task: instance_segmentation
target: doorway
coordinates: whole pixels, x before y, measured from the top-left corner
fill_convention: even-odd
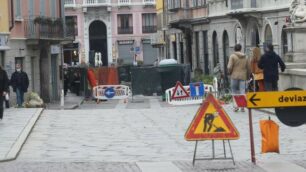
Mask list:
[[[102,60],[103,66],[108,66],[108,61],[107,42],[107,29],[105,23],[104,23],[101,21],[96,20],[91,23],[89,27],[89,39],[90,51],[99,52],[100,52],[102,56]]]

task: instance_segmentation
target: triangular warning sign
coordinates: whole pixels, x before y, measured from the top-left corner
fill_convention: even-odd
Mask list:
[[[181,83],[181,82],[178,81],[176,84],[176,85],[172,94],[171,99],[178,99],[190,97],[188,93],[185,89]]]
[[[239,134],[238,130],[237,130],[229,117],[222,107],[218,102],[210,93],[204,102],[199,109],[196,115],[190,125],[185,135],[185,139],[188,141],[207,140],[232,140],[239,139]]]

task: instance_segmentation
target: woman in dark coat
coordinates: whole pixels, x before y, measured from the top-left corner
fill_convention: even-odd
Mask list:
[[[2,120],[3,116],[3,110],[4,112],[3,106],[3,102],[5,98],[6,93],[7,94],[9,87],[8,88],[9,82],[8,77],[6,71],[3,70],[1,66],[0,67],[0,120]]]

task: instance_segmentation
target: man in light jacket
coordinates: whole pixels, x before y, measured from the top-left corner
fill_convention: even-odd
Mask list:
[[[246,82],[248,74],[248,60],[246,56],[246,55],[241,52],[242,47],[240,44],[236,44],[234,48],[235,52],[230,56],[227,68],[230,75],[231,81],[231,90],[233,95],[238,95],[245,94],[246,86]],[[236,112],[240,109],[238,107],[234,107],[234,112]],[[241,108],[241,111],[244,112],[244,108]]]

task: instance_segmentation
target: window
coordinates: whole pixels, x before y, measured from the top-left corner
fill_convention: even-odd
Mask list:
[[[15,57],[15,64],[20,64],[23,69],[23,67],[24,57]]]
[[[14,3],[14,13],[16,14],[14,14],[16,19],[21,19],[21,0],[15,0]]]
[[[56,6],[57,8],[57,1],[49,1],[51,4],[51,15],[52,17],[56,17],[56,13],[57,9]]]
[[[231,0],[231,6],[232,10],[239,9],[243,8],[243,0]]]
[[[45,5],[46,7],[45,2],[47,1],[43,0],[40,0],[40,14],[41,16],[45,16],[45,9],[46,11]]]
[[[77,36],[78,34],[77,16],[67,16],[65,17],[66,23],[66,32],[68,36]]]
[[[265,31],[265,43],[268,44],[272,44],[273,41],[272,32],[270,25],[267,25]]]
[[[4,51],[0,51],[0,65],[3,69],[5,67],[4,60]]]
[[[132,14],[118,14],[118,34],[133,34],[133,27]]]
[[[192,0],[192,7],[199,7],[207,5],[206,4],[206,0]]]
[[[176,9],[181,7],[181,0],[168,0],[168,9]]]
[[[288,45],[287,34],[285,30],[284,31],[285,27],[284,27],[282,31],[282,56],[284,57],[288,52]]]
[[[142,14],[142,32],[145,33],[153,33],[157,32],[156,16],[156,13],[144,13],[146,14]]]

